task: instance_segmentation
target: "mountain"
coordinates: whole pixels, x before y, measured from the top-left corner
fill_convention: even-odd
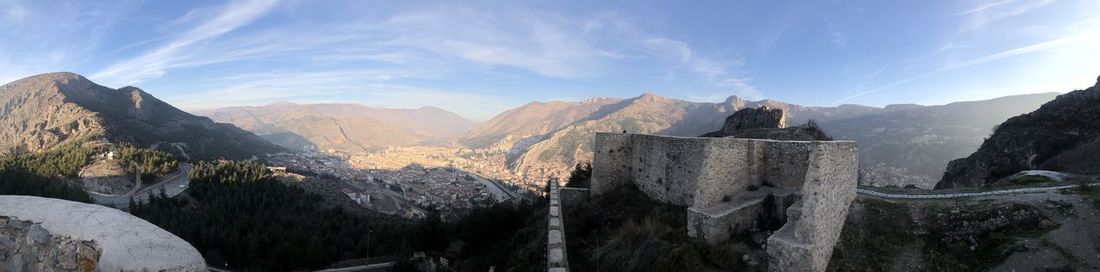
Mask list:
[[[467,133],[463,140],[475,147],[495,144],[509,151],[509,167],[532,176],[565,176],[572,164],[591,160],[592,136],[595,132],[615,132],[648,133],[679,136],[697,136],[720,129],[726,119],[737,110],[764,106],[785,111],[788,126],[798,126],[812,119],[831,137],[838,140],[855,140],[860,143],[862,183],[867,185],[932,188],[949,160],[960,157],[976,149],[983,137],[988,136],[993,126],[1012,116],[1027,112],[1052,99],[1055,93],[1005,97],[985,101],[961,102],[940,106],[890,105],[883,108],[855,105],[842,105],[835,107],[802,106],[772,100],[746,101],[734,96],[718,103],[691,102],[647,94],[628,99],[601,98],[599,104],[588,101],[576,103],[561,102],[533,103],[507,111]]]
[[[875,108],[849,105],[838,107],[812,107],[795,105],[771,100],[755,101],[745,101],[733,95],[721,103],[704,103],[679,100],[647,93],[634,98],[616,101],[602,106],[570,124],[544,134],[530,137],[532,144],[513,149],[509,162],[513,169],[535,176],[565,176],[571,165],[580,162],[590,161],[592,154],[592,136],[596,132],[613,132],[648,133],[679,136],[697,136],[721,128],[726,118],[739,109],[765,106],[781,109],[787,113],[787,123],[792,124],[802,124],[812,118],[823,119],[844,118],[873,112]],[[522,107],[513,111],[522,111]]]
[[[43,151],[62,143],[83,138],[94,138],[116,143],[129,143],[140,146],[170,144],[183,151],[193,159],[233,158],[240,159],[259,154],[282,151],[283,149],[232,125],[215,123],[208,118],[191,115],[172,106],[135,87],[125,87],[116,90],[99,85],[77,74],[61,72],[32,76],[0,86],[0,154]]]
[[[502,113],[466,133],[459,141],[464,145],[476,148],[505,145],[510,145],[520,140],[534,136],[539,136],[559,129],[591,115],[605,106],[619,102],[622,99],[610,98],[593,98],[578,102],[534,102]]]
[[[997,127],[993,135],[983,142],[978,150],[967,157],[950,162],[946,172],[936,188],[973,187],[982,186],[1023,170],[1041,169],[1083,174],[1100,174],[1100,138],[1100,77],[1095,86],[1082,90],[1078,90],[1061,95],[1032,112],[1009,119]]]
[[[431,107],[424,107],[417,109],[396,109],[369,107],[356,104],[311,104],[305,105],[283,102],[256,107],[234,107],[198,112],[220,122],[232,123],[285,147],[296,150],[315,148],[345,152],[362,152],[394,146],[430,145],[447,143],[473,127],[474,123],[454,113]]]
[[[1044,93],[1003,97],[981,101],[957,102],[939,106],[899,105],[890,105],[873,114],[841,119],[825,120],[818,124],[834,139],[854,140],[859,144],[861,164],[861,184],[867,185],[903,187],[909,185],[929,189],[933,188],[950,160],[962,157],[976,150],[984,138],[990,135],[994,126],[1009,118],[1038,108],[1042,104],[1054,98],[1058,93]]]

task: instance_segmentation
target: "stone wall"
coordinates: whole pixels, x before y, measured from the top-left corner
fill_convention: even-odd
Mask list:
[[[568,260],[566,250],[566,245],[563,210],[561,204],[561,198],[557,179],[551,179],[549,183],[550,197],[548,219],[547,268],[549,272],[568,272]]]
[[[75,240],[63,235],[53,235],[40,224],[0,215],[0,271],[95,271],[101,253],[96,247],[94,242]]]
[[[583,188],[561,187],[559,190],[560,198],[560,203],[562,206],[573,205],[578,205],[584,202],[588,199],[589,193],[589,189]]]
[[[858,168],[858,155],[856,143],[848,141],[781,141],[754,139],[683,137],[611,133],[596,133],[591,195],[600,195],[630,181],[651,198],[667,203],[687,207],[689,235],[701,238],[712,244],[721,242],[740,232],[748,231],[762,215],[786,221],[768,240],[769,268],[779,271],[797,270],[823,271],[838,237],[849,205],[855,196]]]
[[[42,197],[0,195],[0,221],[7,221],[0,225],[0,267],[1,271],[207,271],[205,261],[195,248],[185,241],[154,225],[122,211],[102,206]]]

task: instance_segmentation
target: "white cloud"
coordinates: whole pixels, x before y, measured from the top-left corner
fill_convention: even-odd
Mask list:
[[[655,53],[657,56],[662,58],[669,62],[675,63],[686,64],[691,60],[692,55],[692,51],[688,45],[681,41],[662,38],[655,38],[644,41],[644,45]]]
[[[127,85],[163,75],[167,69],[190,65],[180,55],[189,52],[195,44],[212,39],[249,24],[253,21],[267,14],[277,2],[273,0],[252,0],[233,2],[224,6],[208,20],[176,37],[163,46],[134,58],[120,62],[104,69],[92,75],[91,77],[113,85]]]

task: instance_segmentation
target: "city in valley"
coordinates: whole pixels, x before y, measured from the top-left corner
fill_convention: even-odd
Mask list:
[[[366,209],[413,219],[423,218],[431,210],[438,211],[447,218],[454,218],[471,209],[508,201],[518,201],[532,197],[538,186],[545,183],[525,178],[521,175],[514,175],[503,166],[503,157],[500,152],[478,151],[465,148],[417,146],[413,147],[395,147],[364,154],[344,155],[310,151],[270,154],[260,157],[260,161],[279,172],[311,175],[315,179],[328,179],[338,181],[338,189],[351,200]]]

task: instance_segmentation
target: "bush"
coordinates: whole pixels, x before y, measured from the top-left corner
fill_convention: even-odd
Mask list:
[[[578,163],[572,171],[568,180],[565,186],[567,187],[582,188],[588,188],[590,184],[590,181],[592,173],[592,165],[589,163]]]

